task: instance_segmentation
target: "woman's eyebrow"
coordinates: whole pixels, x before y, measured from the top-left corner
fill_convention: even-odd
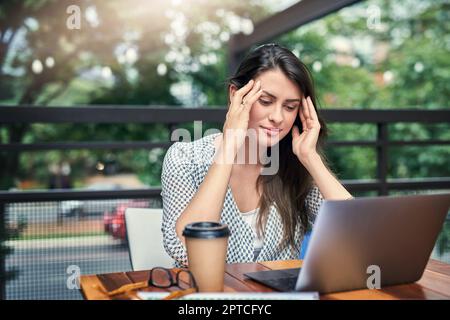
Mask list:
[[[263,89],[263,93],[267,94],[269,96],[274,99],[277,99],[276,96],[264,90]],[[287,99],[284,101],[289,102],[300,102],[300,99]]]

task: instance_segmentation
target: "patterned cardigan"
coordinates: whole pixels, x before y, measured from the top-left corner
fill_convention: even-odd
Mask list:
[[[170,256],[174,259],[176,267],[186,266],[188,261],[185,247],[179,238],[175,230],[176,221],[193,197],[204,179],[213,160],[215,151],[214,140],[219,133],[215,133],[191,142],[175,142],[168,150],[164,159],[161,179],[163,210],[162,228],[164,248]],[[221,222],[229,226],[231,233],[228,246],[226,262],[231,263],[253,262],[254,256],[253,251],[254,240],[256,235],[249,224],[244,221],[234,200],[230,189],[228,186],[221,215]],[[272,204],[270,208],[264,235],[263,246],[255,261],[298,259],[304,232],[299,226],[296,231],[296,244],[294,248],[289,245],[282,250],[277,249],[283,233],[283,227],[281,218],[277,211],[276,207]],[[313,187],[305,199],[310,225],[313,225],[323,198],[317,187]]]

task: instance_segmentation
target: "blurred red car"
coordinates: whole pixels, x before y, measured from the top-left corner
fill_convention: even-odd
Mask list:
[[[126,235],[125,212],[127,208],[148,208],[149,206],[148,201],[140,200],[134,200],[118,204],[111,212],[105,210],[103,218],[104,224],[104,228],[105,232],[110,234],[116,239],[120,239],[125,243],[127,239]]]

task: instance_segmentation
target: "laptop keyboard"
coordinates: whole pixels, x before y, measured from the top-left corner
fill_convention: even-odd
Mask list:
[[[270,280],[267,280],[263,281],[269,286],[279,291],[284,291],[282,292],[290,291],[294,291],[296,285],[297,279],[296,277],[294,278],[282,278]]]
[[[264,271],[249,273],[244,274],[250,278],[254,280],[270,287],[278,291],[287,292],[296,290],[295,288],[300,268],[291,268],[293,269],[276,270]]]

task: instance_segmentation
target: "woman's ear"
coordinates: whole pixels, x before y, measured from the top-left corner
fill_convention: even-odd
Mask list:
[[[236,91],[237,91],[237,87],[235,85],[231,84],[229,86],[229,96],[228,94],[229,99],[228,103],[230,106],[231,102],[232,98],[233,98]]]

